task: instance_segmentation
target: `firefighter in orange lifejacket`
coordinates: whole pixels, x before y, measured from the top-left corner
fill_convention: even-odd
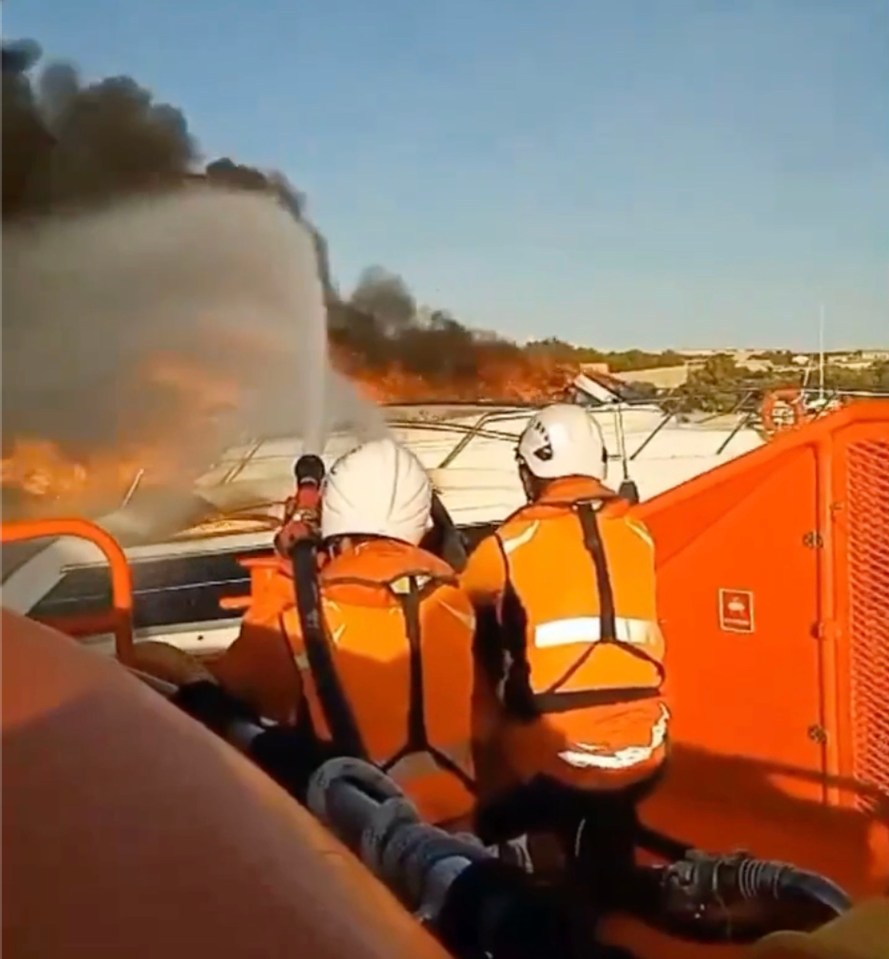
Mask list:
[[[389,438],[362,444],[336,462],[323,483],[320,533],[328,558],[316,581],[313,555],[308,568],[312,582],[294,582],[294,570],[302,577],[296,561],[282,561],[259,594],[253,596],[238,637],[221,658],[207,665],[226,695],[301,735],[290,739],[291,752],[284,762],[299,762],[298,750],[310,767],[330,755],[357,754],[378,764],[398,782],[428,821],[446,823],[469,815],[474,804],[470,706],[474,679],[472,648],[475,620],[473,608],[450,565],[418,547],[430,525],[432,485],[416,456]],[[180,705],[207,721],[204,702],[192,710],[187,689]],[[151,670],[144,657],[138,665]]]
[[[483,789],[489,796],[476,818],[483,840],[495,842],[525,832],[556,831],[581,868],[598,868],[588,861],[619,860],[628,865],[635,825],[634,804],[654,782],[665,758],[668,713],[662,693],[664,644],[656,614],[653,542],[646,526],[628,514],[628,504],[603,484],[608,459],[599,425],[579,406],[556,404],[536,413],[519,439],[515,455],[528,502],[478,545],[460,579],[480,615],[480,658],[486,665],[491,693],[500,704],[501,721]],[[588,876],[595,885],[611,882],[603,876]]]

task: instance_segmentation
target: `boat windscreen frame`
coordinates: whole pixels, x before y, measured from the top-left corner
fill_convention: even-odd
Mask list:
[[[205,553],[197,552],[129,560],[133,578],[133,626],[136,631],[153,630],[185,623],[204,622],[212,623],[232,619],[232,611],[219,605],[222,598],[240,596],[249,591],[250,573],[238,562],[245,558],[272,555],[271,545],[247,549],[217,550]],[[88,616],[107,608],[110,601],[110,570],[106,564],[100,562],[63,567],[56,582],[27,612],[28,617],[53,619],[62,616],[79,615]]]

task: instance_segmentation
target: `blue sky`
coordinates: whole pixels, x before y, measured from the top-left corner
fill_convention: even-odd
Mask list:
[[[828,346],[889,346],[889,7],[884,0],[355,0],[75,0],[6,0],[4,36],[36,38],[48,56],[75,60],[87,79],[126,72],[184,111],[205,153],[283,170],[309,197],[311,214],[329,238],[336,277],[348,289],[364,266],[376,262],[403,274],[421,301],[447,309],[470,324],[518,336],[551,335],[608,348],[743,345],[815,347],[819,302],[826,306]]]

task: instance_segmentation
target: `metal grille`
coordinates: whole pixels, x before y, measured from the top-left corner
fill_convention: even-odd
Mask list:
[[[849,511],[849,541],[851,671],[855,778],[889,796],[889,441],[866,440],[849,445],[847,455],[847,500]],[[873,810],[876,802],[872,798],[859,800],[862,808]]]

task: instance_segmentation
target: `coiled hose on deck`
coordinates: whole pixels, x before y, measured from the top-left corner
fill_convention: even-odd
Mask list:
[[[486,955],[498,959],[568,959],[578,953],[572,951],[565,913],[552,892],[535,886],[525,871],[502,862],[470,834],[451,834],[421,821],[413,805],[393,781],[378,768],[355,758],[338,758],[327,761],[310,779],[307,795],[307,807],[362,860],[439,939],[453,955],[467,959]],[[584,954],[591,957],[598,954],[592,943]]]

